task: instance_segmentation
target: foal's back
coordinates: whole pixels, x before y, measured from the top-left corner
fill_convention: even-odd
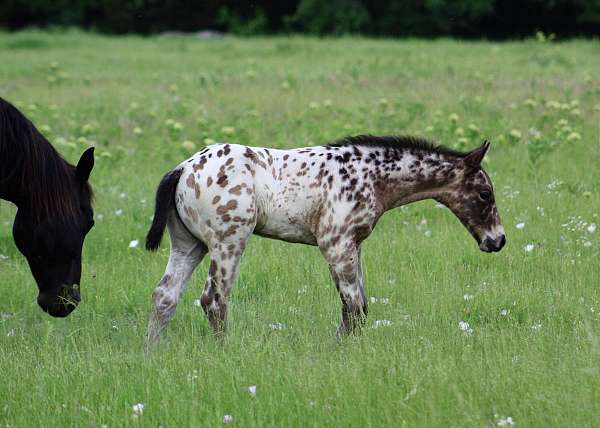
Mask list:
[[[177,190],[177,209],[185,225],[201,240],[214,236],[217,230],[229,230],[233,235],[240,226],[253,226],[253,233],[287,241],[316,244],[314,229],[322,206],[326,198],[321,182],[327,171],[328,158],[332,157],[332,150],[324,146],[286,150],[250,147],[231,144],[221,144],[207,147],[182,164],[183,172]]]

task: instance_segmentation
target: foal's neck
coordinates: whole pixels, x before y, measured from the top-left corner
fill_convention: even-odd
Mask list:
[[[456,177],[458,172],[462,168],[460,158],[455,155],[417,149],[401,148],[369,148],[369,155],[373,159],[370,174],[374,181],[374,186],[379,204],[385,211],[406,204],[426,199],[435,199],[442,195]]]

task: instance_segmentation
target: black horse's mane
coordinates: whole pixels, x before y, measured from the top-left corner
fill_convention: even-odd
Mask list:
[[[453,156],[458,157],[465,157],[467,153],[459,151],[440,145],[438,145],[427,139],[413,136],[383,136],[360,135],[356,136],[349,136],[328,145],[329,147],[353,146],[357,146],[398,150],[414,150]]]
[[[75,185],[75,167],[67,162],[63,158],[27,118],[16,108],[0,96],[0,186],[4,183],[16,183],[16,190],[29,205],[32,214],[37,220],[59,218],[72,218],[79,210],[79,193]]]

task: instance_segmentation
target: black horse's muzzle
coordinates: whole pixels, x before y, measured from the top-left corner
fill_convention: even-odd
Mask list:
[[[39,306],[51,316],[60,318],[68,316],[77,306],[81,300],[79,289],[79,286],[75,284],[71,286],[64,285],[50,292],[39,293],[37,301]]]

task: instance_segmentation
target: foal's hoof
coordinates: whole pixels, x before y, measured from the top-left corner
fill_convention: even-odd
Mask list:
[[[345,337],[352,335],[357,335],[361,334],[363,322],[358,322],[351,325],[345,325],[342,323],[339,325],[336,331],[336,338],[340,341]]]
[[[155,340],[147,339],[144,344],[144,352],[146,357],[150,356],[155,349],[157,348],[159,341],[160,340]]]
[[[337,329],[336,332],[336,339],[339,341],[341,341],[351,333],[351,332],[346,325],[340,324]]]

